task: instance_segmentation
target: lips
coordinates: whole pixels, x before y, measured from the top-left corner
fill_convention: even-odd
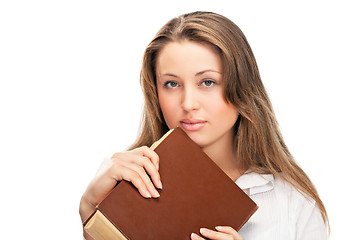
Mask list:
[[[187,131],[197,131],[201,129],[207,122],[203,120],[193,119],[185,119],[180,121],[180,124],[183,129]]]

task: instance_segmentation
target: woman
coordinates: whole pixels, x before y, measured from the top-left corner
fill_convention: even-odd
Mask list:
[[[114,154],[102,167],[85,192],[80,202],[80,214],[83,221],[94,211],[95,207],[120,180],[130,181],[144,198],[159,197],[157,188],[162,189],[161,177],[158,172],[161,161],[155,152],[147,148],[170,129],[180,126],[226,174],[242,188],[258,205],[259,209],[238,233],[229,226],[220,226],[215,229],[200,229],[201,236],[192,233],[190,238],[194,240],[207,238],[216,239],[326,239],[326,227],[328,220],[325,208],[315,188],[307,176],[294,160],[284,142],[278,127],[270,101],[262,83],[254,56],[245,37],[239,28],[228,19],[218,14],[207,12],[195,12],[172,19],[158,32],[145,51],[140,79],[145,98],[143,121],[139,137],[129,151]]]

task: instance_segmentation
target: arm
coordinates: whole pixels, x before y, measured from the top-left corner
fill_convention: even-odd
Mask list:
[[[114,188],[118,181],[125,180],[131,182],[138,190],[141,195],[146,198],[159,197],[159,194],[155,187],[162,188],[159,172],[158,173],[159,165],[159,157],[154,151],[147,147],[141,147],[131,151],[118,153],[114,154],[111,159],[106,160],[101,166],[98,172],[94,178],[89,184],[80,201],[79,211],[82,222],[83,222],[95,211],[96,207],[110,192]],[[87,240],[92,239],[85,235],[84,235]]]
[[[297,232],[296,233],[296,239],[301,240],[324,240],[328,239],[327,234],[326,226],[324,222],[320,211],[316,204],[310,201],[306,201],[301,208],[301,211],[298,217],[296,225]]]

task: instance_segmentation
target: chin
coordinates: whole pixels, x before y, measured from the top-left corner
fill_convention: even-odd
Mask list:
[[[202,135],[202,136],[199,134],[194,133],[196,132],[187,132],[187,134],[193,142],[194,142],[201,148],[203,148],[209,144],[209,141],[206,141],[207,138]]]

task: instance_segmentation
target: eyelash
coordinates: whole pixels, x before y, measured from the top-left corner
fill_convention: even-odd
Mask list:
[[[199,84],[201,85],[205,86],[203,87],[210,87],[214,85],[215,84],[217,83],[213,80],[211,79],[205,79]],[[209,86],[207,85],[202,85],[204,84],[206,83],[210,83],[212,85]]]
[[[205,79],[200,82],[200,84],[201,86],[206,87],[210,87],[216,84],[216,81],[215,81],[211,79]],[[164,83],[164,87],[167,88],[174,88],[180,86],[178,85],[180,84],[175,81],[167,81]],[[176,84],[176,86],[171,86],[171,84]],[[207,83],[210,83],[210,85],[205,84]]]
[[[175,81],[167,81],[164,83],[164,87],[167,88],[175,88],[175,86],[171,86],[169,85],[174,83],[178,85],[176,86],[180,85]]]

